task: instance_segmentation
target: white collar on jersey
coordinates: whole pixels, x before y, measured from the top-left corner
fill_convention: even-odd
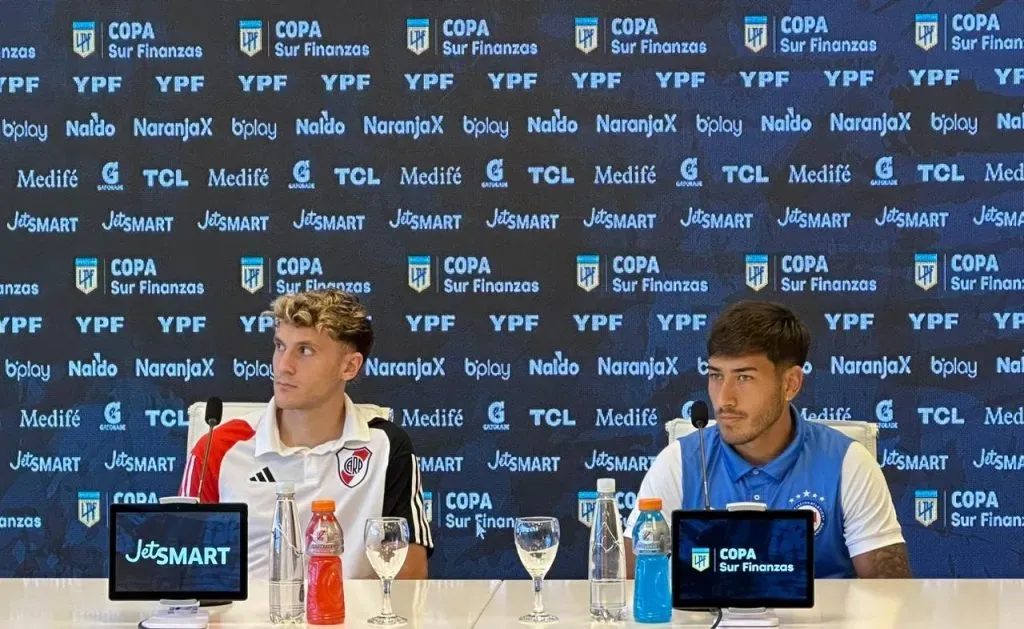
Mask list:
[[[286,446],[281,442],[276,417],[277,408],[273,397],[269,402],[256,427],[255,442],[255,456],[274,453],[284,457],[306,451],[315,454],[332,453],[353,442],[365,443],[370,441],[369,421],[381,415],[382,406],[355,404],[346,393],[345,398],[345,421],[341,438],[329,441],[312,448]],[[383,417],[388,419],[387,408]]]

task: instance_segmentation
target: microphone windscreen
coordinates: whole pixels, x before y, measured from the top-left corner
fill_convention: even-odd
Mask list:
[[[217,397],[210,397],[206,403],[205,416],[205,422],[211,426],[215,426],[221,422],[223,411],[223,404],[221,399]]]
[[[695,401],[691,407],[690,413],[691,415],[691,423],[696,428],[703,428],[707,426],[709,419],[709,413],[707,404],[703,401]]]

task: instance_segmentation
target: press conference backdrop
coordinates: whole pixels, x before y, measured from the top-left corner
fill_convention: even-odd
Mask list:
[[[806,417],[878,421],[880,458],[904,528],[916,576],[1022,577],[1022,411],[1024,255],[1021,248],[1024,6],[994,2],[975,14],[957,2],[628,3],[591,2],[219,3],[4,3],[0,31],[0,177],[6,226],[0,248],[2,497],[2,576],[42,577],[106,575],[107,507],[112,502],[150,501],[176,491],[183,467],[187,405],[212,395],[243,402],[270,397],[271,329],[259,313],[275,295],[331,285],[357,293],[371,310],[379,339],[351,396],[391,407],[416,444],[437,544],[430,573],[445,577],[524,577],[509,530],[516,515],[560,516],[563,540],[551,576],[584,577],[587,526],[596,478],[615,476],[624,514],[654,456],[666,443],[664,422],[686,413],[685,401],[706,396],[705,340],[710,323],[726,304],[742,298],[781,300],[803,315],[815,337],[797,410]],[[820,504],[828,490],[809,486],[800,500]]]

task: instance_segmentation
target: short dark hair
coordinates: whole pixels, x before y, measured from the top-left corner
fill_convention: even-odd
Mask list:
[[[810,330],[789,308],[777,303],[765,301],[741,301],[731,305],[723,311],[713,325],[707,343],[708,356],[736,357],[755,354],[764,354],[777,367],[788,368],[795,365],[803,366],[806,361],[810,344]]]

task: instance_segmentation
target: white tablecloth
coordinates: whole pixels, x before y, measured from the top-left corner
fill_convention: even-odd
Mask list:
[[[1024,629],[1024,580],[824,580],[816,582],[816,606],[808,610],[776,610],[783,626],[812,629]],[[6,629],[133,627],[156,608],[156,603],[109,602],[106,579],[0,579],[0,627]],[[407,629],[497,629],[505,627],[525,628],[516,619],[532,609],[532,585],[528,580],[501,581],[396,581],[393,590],[394,611],[410,619]],[[602,625],[591,624],[588,614],[588,585],[586,581],[546,581],[543,596],[546,608],[561,618],[551,629],[602,629]],[[269,627],[266,582],[251,582],[248,600],[220,609],[211,607],[211,627]],[[368,627],[364,621],[378,612],[381,599],[379,582],[369,580],[345,581],[347,615],[345,629]],[[714,617],[710,615],[675,611],[672,626],[709,627]],[[617,625],[622,629],[666,627],[629,622]],[[627,582],[627,599],[631,602],[632,582]]]
[[[107,599],[107,579],[0,579],[0,626],[4,629],[42,629],[61,628],[134,627],[157,608],[157,604],[148,602],[112,602]],[[410,620],[408,629],[471,629],[501,581],[476,581],[427,580],[423,581],[396,581],[391,591],[394,611]],[[210,627],[244,627],[258,629],[276,626],[269,623],[268,586],[266,582],[252,581],[249,585],[248,599],[222,608],[202,608],[210,612]],[[345,583],[346,629],[369,627],[364,620],[379,613],[382,595],[379,581],[348,579]]]
[[[810,629],[1024,629],[1024,580],[818,580],[815,585],[815,608],[802,610],[776,610],[782,628],[795,626]],[[587,581],[553,581],[545,583],[543,593],[545,608],[561,620],[551,629],[600,628],[598,624],[592,625],[588,615],[589,591]],[[532,611],[533,590],[531,581],[504,581],[476,625],[482,629],[498,629],[504,627],[526,627],[516,621],[520,615]],[[713,614],[674,611],[672,625],[709,628],[715,618]],[[630,622],[618,624],[623,629],[655,628],[668,626]],[[627,582],[627,596],[631,612],[632,598],[632,582]]]

